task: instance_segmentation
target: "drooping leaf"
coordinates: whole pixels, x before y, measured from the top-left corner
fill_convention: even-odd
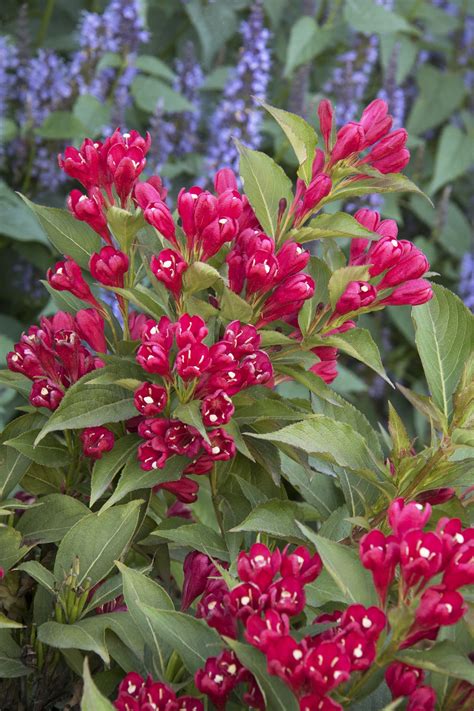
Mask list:
[[[293,198],[291,182],[280,166],[264,153],[250,149],[237,141],[237,145],[240,155],[240,174],[244,184],[245,192],[251,204],[264,231],[272,237],[276,236],[279,205],[282,198],[286,200],[287,207],[291,204]]]
[[[436,644],[430,649],[423,650],[419,649],[408,649],[401,651],[396,654],[397,659],[407,664],[444,675],[467,681],[471,684],[474,684],[474,668],[468,657],[462,654],[459,650],[451,641],[445,640]]]
[[[27,561],[15,567],[18,570],[25,572],[49,592],[52,594],[55,592],[55,579],[53,573],[50,571],[37,561],[31,560],[33,561]]]
[[[415,338],[425,374],[434,402],[447,419],[452,413],[452,397],[460,377],[464,364],[474,345],[474,317],[460,299],[450,291],[439,285],[433,285],[434,296],[428,303],[413,308],[412,315],[415,327]]]

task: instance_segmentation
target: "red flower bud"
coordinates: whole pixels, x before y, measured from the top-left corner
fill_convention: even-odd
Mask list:
[[[167,239],[176,244],[176,230],[172,215],[166,204],[162,201],[157,201],[149,204],[144,211],[144,217],[146,221],[154,227]]]
[[[275,257],[271,254],[262,250],[257,250],[251,257],[247,263],[245,268],[246,274],[246,292],[247,296],[251,295],[257,292],[264,292],[269,290],[273,283],[278,270],[278,263]]]
[[[101,459],[104,453],[113,450],[115,439],[113,433],[105,427],[98,426],[100,427],[90,427],[83,430],[80,436],[82,442],[83,452],[85,456],[94,459]]]
[[[157,176],[153,176],[153,177],[144,182],[139,182],[135,185],[133,194],[135,201],[142,210],[143,212],[152,203],[164,201],[166,197],[167,190],[163,188],[161,179]]]
[[[369,271],[371,277],[377,276],[387,269],[396,265],[403,255],[403,245],[396,239],[388,237],[384,237],[378,241],[371,244],[368,251],[366,261],[371,265]]]
[[[29,400],[31,405],[35,407],[44,407],[53,411],[56,410],[64,396],[64,392],[55,384],[45,379],[35,380],[32,386]]]
[[[401,284],[396,287],[389,296],[383,299],[380,303],[388,305],[417,305],[425,303],[431,299],[433,295],[433,291],[429,281],[422,279],[413,279]]]
[[[400,662],[394,662],[388,666],[385,675],[386,682],[394,699],[412,694],[419,685],[423,682],[424,676],[424,672],[418,668],[406,665]]]
[[[404,579],[406,588],[410,588],[420,583],[425,583],[432,577],[438,573],[442,565],[442,559],[443,545],[440,537],[436,534],[431,532],[425,533],[415,530],[413,530],[405,535],[400,545],[400,566],[403,579]]]
[[[292,313],[300,308],[303,302],[313,296],[314,292],[314,282],[312,278],[306,274],[296,274],[285,279],[275,290],[265,304],[262,314],[263,321],[267,323]]]
[[[173,494],[181,502],[185,504],[191,504],[196,501],[199,488],[199,484],[185,476],[182,476],[178,481],[166,482],[157,486],[156,489],[163,489]]]
[[[86,341],[94,350],[100,353],[107,353],[107,344],[105,336],[105,325],[104,320],[97,310],[92,308],[79,310],[76,314],[75,319],[75,324],[77,331],[82,339]]]
[[[396,566],[399,560],[399,544],[394,536],[390,536],[386,537],[380,530],[374,529],[362,537],[360,541],[359,553],[362,565],[372,573],[374,584],[383,606],[385,603],[387,591],[394,577]]]
[[[136,145],[128,147],[124,144],[116,143],[109,148],[106,161],[107,167],[117,194],[120,199],[123,208],[130,195],[139,176],[145,167],[146,161],[143,150]]]
[[[94,279],[107,286],[123,287],[124,283],[124,276],[129,267],[129,260],[126,254],[110,246],[106,246],[101,249],[99,253],[92,254],[89,264],[90,271]]]
[[[199,196],[203,191],[200,187],[195,186],[187,190],[183,189],[178,193],[177,204],[178,212],[180,216],[183,230],[187,237],[191,239],[194,237],[196,229],[194,213],[197,201]]]
[[[340,129],[337,134],[336,141],[331,153],[331,165],[333,165],[339,161],[345,159],[361,150],[364,144],[365,137],[363,128],[360,123],[353,122],[349,122]]]
[[[83,195],[79,189],[72,190],[67,199],[67,208],[73,214],[75,218],[86,223],[109,243],[111,243],[110,235],[104,211],[105,207],[105,202],[102,194],[99,189],[90,188],[89,195]]]
[[[210,364],[209,348],[201,343],[196,343],[187,346],[179,351],[176,357],[175,364],[176,371],[183,380],[188,381],[200,377],[208,368]]]
[[[431,517],[432,510],[429,504],[424,505],[414,502],[410,502],[406,504],[403,498],[397,498],[391,502],[387,513],[388,522],[395,535],[400,539],[410,531],[423,529]]]
[[[217,200],[217,209],[219,218],[228,218],[237,220],[242,215],[243,209],[243,203],[241,194],[239,193],[237,189],[228,189],[220,194]]]
[[[70,177],[77,180],[87,189],[99,183],[99,156],[102,145],[100,142],[96,142],[89,138],[85,138],[79,149],[69,145],[65,150],[64,155],[58,154],[58,163],[60,168]]]
[[[217,194],[219,195],[223,193],[228,189],[233,190],[238,190],[238,186],[236,177],[233,171],[229,168],[222,168],[215,174],[214,181],[214,187]]]
[[[341,646],[335,642],[329,641],[324,641],[311,650],[306,656],[304,660],[304,668],[308,677],[312,690],[317,693],[324,694],[341,684],[349,678],[351,666],[351,661]]]
[[[455,490],[451,487],[442,487],[435,489],[429,490],[417,495],[416,500],[419,503],[423,505],[429,503],[431,506],[445,503],[453,498],[456,494]]]
[[[297,210],[297,217],[301,217],[305,215],[309,212],[315,210],[319,203],[332,191],[332,180],[328,175],[321,173],[314,178],[306,189],[304,195],[301,207]]]
[[[429,263],[424,254],[409,242],[409,247],[404,246],[404,253],[395,265],[389,269],[382,279],[379,285],[379,289],[383,289],[388,287],[392,287],[407,281],[417,279],[423,275],[429,268]]]
[[[289,276],[291,276],[303,270],[308,264],[310,257],[310,253],[303,249],[301,245],[290,240],[288,240],[283,245],[278,252],[276,256],[278,265],[278,272],[277,270],[278,279],[281,280]]]
[[[379,142],[361,162],[368,163],[378,170],[383,173],[395,172],[399,172],[409,161],[410,156],[409,152],[405,147],[408,135],[405,129],[402,128],[390,133],[379,141]]]
[[[397,152],[378,160],[373,160],[371,163],[372,167],[384,174],[401,172],[405,166],[409,163],[410,157],[410,152],[405,147]]]
[[[375,99],[363,111],[360,122],[364,130],[365,136],[365,147],[372,145],[386,135],[391,129],[393,121],[392,117],[388,113],[388,107],[386,102],[381,99]]]
[[[213,427],[225,425],[230,421],[235,410],[234,406],[230,397],[221,389],[210,395],[206,396],[201,403],[201,411],[203,422],[206,427]]]
[[[264,385],[272,379],[273,375],[273,368],[269,356],[263,351],[258,351],[247,356],[242,360],[241,367],[241,372],[242,382],[245,383],[245,387],[250,387],[254,385]]]
[[[471,538],[468,542],[460,546],[449,562],[443,576],[442,583],[449,589],[454,590],[465,585],[472,585],[474,582],[474,540]]]
[[[151,261],[151,269],[155,277],[160,281],[178,298],[182,288],[182,274],[187,270],[188,266],[187,262],[175,251],[170,249],[166,249],[161,251],[158,255],[154,256]]]
[[[375,287],[364,281],[353,281],[348,283],[344,292],[336,303],[335,312],[340,315],[355,311],[368,306],[376,299],[377,293]]]
[[[169,455],[168,448],[161,439],[157,437],[140,444],[137,451],[137,457],[142,470],[147,471],[162,469],[165,465]]]
[[[184,579],[182,590],[181,610],[187,610],[195,599],[204,593],[210,576],[217,576],[218,572],[212,560],[206,555],[197,551],[193,551],[188,553],[184,561],[183,567]]]
[[[417,628],[430,629],[434,627],[445,626],[455,624],[463,617],[467,610],[463,597],[459,592],[451,590],[445,590],[443,586],[436,586],[426,589],[421,598],[415,617],[415,624]]]
[[[323,99],[318,106],[318,114],[321,134],[323,138],[327,152],[330,152],[330,142],[334,117],[334,113],[332,105],[330,101],[326,99]]]
[[[167,404],[168,398],[166,390],[161,386],[147,382],[141,385],[134,393],[134,403],[136,408],[139,412],[147,417],[160,414],[165,408]]]
[[[338,375],[337,366],[337,362],[335,358],[331,360],[323,360],[311,366],[310,370],[316,375],[322,379],[326,384],[332,383]],[[311,350],[316,356],[320,357],[319,352],[322,349],[317,347]]]
[[[96,305],[97,303],[91,292],[90,288],[83,278],[81,270],[78,264],[70,258],[66,258],[66,260],[57,262],[54,268],[50,268],[47,273],[47,278],[51,287],[59,291],[68,291],[78,298]]]
[[[190,316],[189,314],[183,314],[178,320],[175,331],[175,337],[178,348],[182,349],[189,345],[199,344],[205,339],[208,334],[208,329],[203,319],[197,315]]]
[[[433,688],[428,686],[423,686],[417,688],[409,697],[406,711],[435,711],[436,703],[436,694]]]

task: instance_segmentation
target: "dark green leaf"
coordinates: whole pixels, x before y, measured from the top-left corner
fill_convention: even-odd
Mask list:
[[[411,25],[400,15],[387,9],[383,6],[379,5],[373,0],[348,0],[345,4],[344,15],[346,20],[353,29],[366,34],[378,33],[382,34],[387,33],[405,32],[409,33],[418,34],[417,28]]]
[[[36,129],[35,133],[39,136],[46,139],[63,140],[72,139],[76,137],[84,137],[88,130],[79,118],[71,112],[67,111],[59,110],[50,113],[45,119],[40,127]]]
[[[274,499],[256,506],[243,522],[231,529],[234,532],[244,531],[261,532],[265,532],[272,536],[286,540],[301,541],[302,536],[296,520],[297,517],[302,517],[295,502]]]
[[[97,688],[90,674],[88,662],[87,658],[85,658],[84,663],[83,676],[84,684],[81,702],[81,711],[113,711],[114,707],[107,698],[102,695]]]
[[[467,681],[471,684],[474,684],[474,668],[468,657],[462,654],[456,646],[451,642],[446,640],[438,643],[430,649],[425,650],[417,649],[407,649],[397,653],[396,658],[404,663],[444,675]]]
[[[173,90],[165,83],[153,77],[147,77],[140,75],[133,80],[131,91],[132,95],[140,109],[149,113],[154,113],[158,102],[162,101],[163,111],[176,113],[190,111],[194,111],[196,107],[181,94]]]
[[[89,509],[78,500],[64,494],[50,494],[38,500],[38,505],[24,512],[18,523],[18,529],[26,540],[43,543],[60,541],[71,528],[75,524],[90,513]]]
[[[113,449],[109,452],[104,453],[101,459],[96,461],[93,468],[91,482],[91,493],[90,506],[92,507],[105,492],[115,476],[125,464],[140,442],[140,438],[137,435],[129,434],[116,441]]]
[[[67,465],[70,459],[68,450],[57,439],[54,435],[50,434],[43,438],[40,444],[35,447],[34,442],[39,430],[31,430],[21,434],[14,438],[7,440],[4,444],[11,447],[25,456],[29,459],[41,465],[48,465],[52,467]]]
[[[150,535],[166,539],[179,546],[183,546],[200,551],[212,558],[224,560],[228,561],[229,557],[226,545],[222,538],[222,536],[212,529],[200,523],[196,523],[188,525],[184,525],[174,529],[158,529]]]

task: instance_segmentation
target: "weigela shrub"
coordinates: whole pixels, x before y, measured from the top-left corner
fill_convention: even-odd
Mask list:
[[[2,436],[1,510],[9,524],[0,529],[1,599],[5,604],[6,678],[26,676],[25,684],[7,686],[7,707],[49,707],[83,675],[82,709],[194,711],[241,708],[333,711],[372,699],[382,707],[403,697],[409,710],[467,709],[472,701],[471,670],[466,654],[468,587],[474,582],[474,538],[467,518],[472,366],[457,363],[467,351],[471,321],[453,296],[430,283],[428,258],[408,240],[399,239],[397,223],[363,207],[352,214],[332,209],[369,192],[418,191],[401,172],[409,160],[406,130],[393,130],[386,103],[378,98],[364,110],[360,119],[335,130],[332,105],[324,99],[318,108],[322,149],[313,128],[297,116],[269,107],[299,158],[295,185],[269,157],[240,145],[240,179],[226,166],[215,174],[213,189],[183,186],[173,204],[159,176],[143,178],[151,137],[117,130],[103,142],[87,139],[58,156],[63,172],[83,186],[71,190],[65,211],[31,205],[62,258],[47,273],[46,286],[60,307],[25,332],[9,354],[2,381],[30,399]],[[357,359],[387,379],[376,344],[358,318],[389,306],[413,305],[416,337],[432,398],[400,386],[410,403],[431,422],[431,443],[425,448],[411,439],[398,413],[390,406],[388,431],[377,432],[359,410],[327,386],[336,378],[339,353]],[[29,668],[17,649],[34,650]],[[298,388],[295,396],[284,397],[285,388]],[[445,685],[438,680],[443,673],[454,677]]]

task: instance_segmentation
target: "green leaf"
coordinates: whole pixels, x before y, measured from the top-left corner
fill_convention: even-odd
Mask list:
[[[25,626],[19,623],[14,620],[7,617],[2,613],[0,613],[0,629],[21,629]]]
[[[68,389],[59,407],[47,422],[37,437],[36,443],[40,442],[48,433],[59,430],[72,429],[102,425],[106,423],[124,421],[136,415],[136,409],[130,392],[121,387],[110,385],[92,385],[82,388],[79,380],[79,387]]]
[[[379,350],[369,330],[357,328],[340,334],[336,334],[319,339],[318,345],[325,345],[335,347],[368,366],[383,378],[387,383],[392,384],[387,375],[381,359]],[[312,342],[307,344],[312,346]]]
[[[333,272],[328,285],[331,307],[334,309],[338,300],[344,292],[348,284],[353,281],[366,281],[370,278],[369,271],[369,266],[365,265],[360,266],[349,266],[340,268]]]
[[[52,467],[59,466],[64,466],[68,464],[70,458],[67,448],[60,444],[56,437],[51,434],[46,436],[39,445],[34,446],[34,442],[39,430],[31,430],[21,434],[14,438],[7,440],[4,444],[13,448],[31,460],[41,465],[48,465]]]
[[[433,421],[434,425],[445,432],[447,432],[448,428],[447,418],[444,415],[433,402],[432,398],[415,392],[397,383],[397,387],[411,404],[422,414],[428,419]]]
[[[348,0],[345,4],[344,13],[345,19],[351,27],[357,31],[367,34],[380,33],[378,34],[404,32],[414,34],[420,33],[416,28],[408,23],[402,16],[395,13],[376,3],[375,0]]]
[[[117,506],[105,512],[86,516],[74,525],[63,538],[57,552],[54,568],[54,574],[57,580],[62,581],[64,576],[67,575],[76,558],[79,558],[80,566],[79,584],[87,578],[90,578],[91,587],[104,578],[112,568],[115,560],[120,559],[127,548],[134,533],[138,521],[139,507],[142,502],[138,500],[124,505]]]
[[[247,322],[251,320],[253,314],[253,310],[250,304],[226,286],[224,286],[219,300],[220,304],[220,313],[223,319],[234,320],[240,320],[244,322]]]
[[[143,638],[150,648],[154,657],[159,663],[162,673],[165,673],[166,659],[168,648],[160,639],[150,620],[141,607],[140,603],[156,609],[169,610],[174,610],[173,602],[164,589],[157,583],[142,573],[117,562],[117,566],[121,572],[123,583],[123,594],[127,608]]]
[[[447,184],[451,182],[468,171],[469,167],[474,161],[474,154],[472,140],[473,139],[456,126],[449,124],[444,127],[437,145],[437,149],[433,177],[428,192],[434,193]]]
[[[102,513],[111,507],[130,493],[142,489],[148,489],[162,482],[175,481],[181,477],[183,471],[189,464],[189,460],[185,457],[174,456],[169,459],[162,470],[143,471],[136,457],[136,454],[132,454],[125,466],[118,482],[115,490],[110,497],[104,504],[101,510]]]
[[[99,134],[103,128],[110,120],[111,109],[110,105],[99,100],[90,94],[82,94],[77,99],[74,105],[73,112],[74,116],[88,128],[86,132],[88,136],[94,136]]]
[[[209,439],[207,431],[202,421],[201,408],[201,400],[194,400],[187,403],[182,403],[177,406],[173,412],[173,418],[177,419],[195,428],[208,443]]]
[[[301,524],[297,524],[302,532],[315,546],[322,559],[324,568],[333,579],[339,589],[343,594],[348,603],[360,603],[367,606],[377,604],[377,598],[370,573],[362,567],[358,554],[355,550],[339,543],[329,540],[315,533],[307,527]]]
[[[273,237],[276,235],[280,200],[284,197],[288,208],[293,199],[291,182],[280,166],[264,153],[250,149],[236,140],[236,144],[240,154],[240,174],[244,184],[245,193],[249,200],[265,233]]]
[[[292,234],[299,243],[303,243],[317,239],[336,238],[360,238],[374,240],[380,238],[377,234],[366,229],[353,217],[347,213],[341,212],[323,213],[314,218],[307,226],[292,231]]]
[[[373,177],[368,177],[355,182],[349,181],[347,184],[344,180],[340,186],[331,193],[331,199],[327,202],[332,202],[335,200],[345,200],[356,197],[374,193],[378,193],[383,194],[401,192],[409,192],[416,193],[424,197],[431,203],[430,199],[414,183],[401,173],[385,174],[379,174]],[[371,175],[376,172],[378,171],[371,171]]]
[[[38,639],[45,644],[52,647],[60,649],[79,649],[83,651],[91,651],[97,654],[107,665],[110,661],[109,655],[105,642],[105,631],[102,620],[98,620],[96,616],[82,620],[73,624],[63,624],[53,621],[46,622],[39,626],[38,631]]]
[[[84,660],[83,677],[84,683],[81,701],[81,711],[114,711],[113,705],[98,690],[91,676],[87,656]]]
[[[157,639],[166,643],[179,654],[189,672],[193,674],[204,665],[208,658],[217,654],[222,647],[222,640],[215,630],[207,626],[204,620],[194,618],[186,614],[169,610],[157,609],[143,603],[137,603],[149,621],[151,627],[156,634]]]
[[[198,35],[200,41],[201,49],[205,65],[209,66],[214,56],[221,47],[223,47],[233,34],[236,28],[236,18],[232,7],[232,3],[204,3],[199,0],[191,0],[185,4],[184,8],[190,19]]]
[[[176,76],[174,72],[161,60],[153,55],[141,54],[135,60],[134,64],[136,68],[145,73],[162,78],[166,79],[171,82],[175,81]]]
[[[302,538],[296,519],[298,515],[302,518],[298,511],[298,506],[293,502],[283,500],[273,499],[258,505],[253,510],[240,524],[231,529],[232,532],[248,531],[257,532],[264,532],[274,537],[295,542],[300,542]]]
[[[92,253],[100,251],[101,246],[101,238],[86,223],[76,220],[71,213],[63,209],[45,207],[32,202],[21,194],[22,198],[35,214],[53,246],[62,254],[67,255],[74,259],[81,267],[88,268],[90,258]]]
[[[210,557],[227,561],[229,560],[229,554],[225,543],[221,535],[212,529],[200,523],[196,523],[188,525],[183,525],[177,528],[171,529],[158,529],[150,535],[165,539],[179,546],[186,546],[204,553]]]
[[[337,407],[339,407],[338,397],[331,388],[326,385],[323,380],[310,371],[305,371],[298,367],[277,364],[276,369],[282,373],[288,375],[297,382],[300,383],[306,387],[313,393],[322,399],[327,401]]]
[[[165,304],[156,292],[140,284],[132,288],[108,287],[109,290],[123,297],[137,307],[153,317],[158,319],[167,312],[167,308]]]
[[[155,112],[158,101],[162,101],[163,111],[177,113],[190,111],[192,112],[196,110],[193,104],[189,101],[181,94],[173,90],[165,83],[153,77],[147,77],[140,75],[133,80],[131,91],[133,97],[138,107],[144,111],[151,113]]]
[[[116,441],[113,449],[109,452],[104,453],[101,459],[97,460],[94,464],[91,481],[91,490],[90,507],[92,507],[105,492],[115,476],[125,464],[129,457],[136,449],[140,440],[138,436],[133,434],[129,434]]]
[[[262,102],[263,107],[272,115],[284,132],[294,151],[299,163],[298,175],[308,186],[312,177],[312,166],[318,139],[315,131],[311,125],[306,122],[303,118],[297,115]],[[300,18],[304,20],[308,18]]]
[[[53,595],[55,592],[55,579],[53,573],[50,571],[37,561],[32,560],[23,563],[16,567],[16,569],[25,572],[45,589]]]
[[[50,494],[38,500],[38,505],[25,511],[18,523],[18,529],[22,534],[24,539],[40,543],[47,543],[60,541],[71,528],[75,524],[90,513],[89,509],[77,499],[71,497],[64,494]]]
[[[298,66],[309,63],[313,58],[324,51],[332,40],[333,36],[326,28],[320,28],[314,18],[304,15],[297,20],[291,29],[287,47],[286,59],[284,71],[284,77],[289,77]]]
[[[226,639],[227,643],[234,652],[241,663],[252,672],[256,679],[264,698],[267,708],[272,711],[298,711],[299,706],[295,696],[285,684],[277,677],[269,674],[267,669],[266,658],[260,651],[248,645],[232,639]]]
[[[88,130],[79,118],[71,112],[67,111],[59,110],[50,113],[45,119],[40,127],[35,130],[35,133],[42,138],[56,140],[63,140],[72,139],[77,137],[81,138],[87,135]]]
[[[408,118],[406,127],[409,134],[420,135],[448,119],[462,102],[466,92],[462,71],[450,72],[443,69],[438,69],[431,65],[425,64],[417,71],[417,80],[420,91]],[[438,100],[441,95],[444,101]]]
[[[474,668],[467,656],[463,655],[455,645],[450,641],[445,640],[436,644],[430,649],[425,650],[415,649],[409,649],[401,651],[396,654],[396,658],[404,663],[444,675],[467,681],[471,684],[474,684]]]
[[[293,446],[309,454],[319,454],[339,465],[354,470],[376,470],[384,473],[384,464],[369,449],[365,438],[358,432],[348,425],[325,416],[317,414],[309,416],[305,420],[287,426],[277,431],[264,434],[248,434],[248,436],[271,441],[280,444]]]
[[[190,294],[207,288],[223,280],[220,274],[215,268],[208,264],[203,262],[194,262],[184,273],[183,283],[186,294]]]
[[[472,350],[474,342],[474,317],[460,299],[450,291],[438,285],[433,285],[434,296],[428,303],[413,308],[412,315],[415,327],[415,338],[425,374],[434,402],[447,418],[452,414],[452,396],[459,381],[464,364]]]
[[[112,206],[107,211],[107,220],[111,230],[121,249],[127,253],[129,252],[134,239],[141,228],[146,224],[142,213],[140,212],[133,214],[126,210],[116,206]]]
[[[393,406],[390,401],[388,404],[389,416],[388,428],[392,442],[392,451],[396,457],[401,457],[405,456],[409,453],[411,446],[411,441],[402,420]]]
[[[20,373],[13,372],[9,370],[0,370],[0,386],[13,389],[25,397],[28,397],[31,390],[31,381],[25,376]]]
[[[31,547],[22,545],[22,537],[20,532],[9,526],[0,527],[0,567],[7,571],[11,569],[28,551]]]
[[[17,678],[28,675],[32,672],[32,668],[27,668],[20,660],[9,656],[2,650],[0,650],[0,679],[8,679]]]
[[[24,203],[15,192],[8,187],[6,183],[0,180],[0,212],[2,216],[1,234],[14,240],[32,242],[40,242],[47,245],[46,234],[29,208]]]
[[[12,448],[2,444],[0,447],[0,499],[8,496],[22,479],[26,473],[31,463],[29,459],[19,452]]]

